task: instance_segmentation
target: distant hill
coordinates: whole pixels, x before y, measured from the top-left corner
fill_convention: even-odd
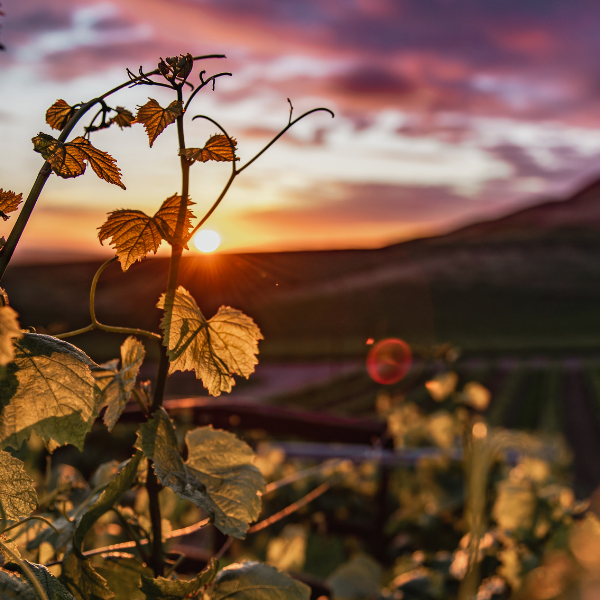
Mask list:
[[[474,352],[549,350],[600,352],[600,181],[596,181],[566,200],[546,202],[495,220],[470,225],[445,235],[406,242],[380,249],[207,255],[185,258],[181,267],[182,284],[193,294],[208,317],[224,303],[241,309],[254,317],[265,333],[264,355],[278,358],[358,356],[364,354],[366,339],[398,336],[414,343],[427,344],[450,341]],[[98,263],[11,266],[3,283],[23,323],[51,333],[88,325],[88,290]],[[115,264],[101,276],[97,297],[97,316],[105,322],[157,329],[159,317],[156,302],[166,283],[167,259],[146,259],[123,274]],[[81,340],[91,354],[103,359],[114,356],[115,341],[106,334],[93,334]]]

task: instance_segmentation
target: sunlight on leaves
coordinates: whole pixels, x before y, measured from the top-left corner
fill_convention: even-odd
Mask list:
[[[63,100],[59,98],[46,112],[46,122],[52,129],[63,130],[71,118],[75,113],[77,109],[71,106]]]
[[[7,365],[4,374],[0,373],[0,446],[18,449],[33,430],[46,441],[54,440],[61,445],[70,443],[82,450],[85,435],[92,427],[95,411],[95,382],[90,367],[98,367],[85,353],[67,342],[45,335],[28,333],[14,342],[15,360]]]
[[[110,183],[126,189],[121,180],[121,173],[114,158],[109,154],[94,147],[89,141],[82,137],[76,137],[71,142],[66,144],[66,146],[76,147],[98,177]]]
[[[158,135],[169,125],[175,122],[178,117],[183,114],[183,103],[178,101],[171,102],[168,107],[163,109],[156,100],[149,98],[149,101],[144,105],[138,107],[138,112],[135,120],[131,123],[139,123],[143,124],[149,139],[149,144],[151,148]]]
[[[22,338],[23,335],[20,329],[19,324],[17,319],[18,315],[10,306],[0,306],[0,366],[5,366],[14,360],[14,354],[13,340]]]
[[[37,495],[32,480],[27,474],[24,467],[24,463],[7,452],[0,450],[0,499],[8,520],[17,520],[28,517],[35,509],[37,505]]]
[[[203,148],[188,148],[180,150],[179,154],[184,156],[188,159],[192,161],[206,162],[210,160],[221,162],[230,162],[237,160],[235,156],[235,151],[237,144],[236,138],[231,138],[231,144],[226,135],[218,134],[210,137]]]
[[[248,445],[229,432],[214,430],[211,426],[198,428],[186,434],[186,442],[188,449],[188,460],[184,463],[179,453],[173,423],[162,408],[155,413],[154,417],[140,428],[135,448],[142,450],[145,456],[154,461],[154,469],[161,483],[208,512],[216,527],[226,534],[240,538],[244,537],[250,523],[259,517],[261,504],[259,493],[264,492],[264,480],[259,470],[253,465],[254,453]]]
[[[133,336],[129,336],[121,346],[121,369],[117,370],[115,366],[92,372],[101,391],[97,407],[98,413],[103,407],[107,407],[103,419],[109,431],[111,431],[128,402],[137,379],[138,373],[145,356],[145,350],[143,344]]]
[[[14,558],[11,554],[15,555],[19,558],[21,558],[21,554],[18,546],[15,541],[10,539],[4,534],[0,534],[0,541],[2,545],[0,547],[0,553],[3,557],[5,562],[10,562],[14,560]]]
[[[122,129],[131,126],[135,119],[134,115],[127,109],[117,106],[115,110],[116,110],[117,114],[110,119],[110,124],[114,124],[118,125]]]
[[[64,586],[57,578],[53,576],[45,566],[29,562],[30,561],[24,561],[31,570],[40,584],[42,588],[46,593],[49,599],[57,600],[77,600]],[[10,563],[4,568],[12,570],[20,574],[23,580],[25,580],[25,576],[20,567],[14,563]],[[27,586],[32,590],[33,594],[32,598],[38,599],[37,594],[33,592],[33,588],[28,581]]]
[[[111,600],[114,596],[113,592],[109,590],[106,580],[95,571],[88,559],[79,559],[71,549],[65,555],[62,562],[62,569],[61,580],[67,587],[77,600]]]
[[[14,212],[18,208],[22,201],[22,193],[16,194],[15,192],[8,190],[4,191],[1,187],[0,189],[0,217],[5,221],[9,219],[7,213]]]
[[[177,243],[187,236],[192,226],[192,220],[195,216],[188,207],[185,211],[185,216],[181,233],[177,231],[177,225],[182,202],[182,196],[175,194],[165,200],[154,216],[156,222],[162,231],[164,237],[171,243]],[[191,206],[195,204],[188,197],[187,207]]]
[[[185,580],[173,580],[160,577],[156,579],[146,576],[142,576],[141,591],[146,594],[146,600],[181,600],[188,597],[195,597],[200,591],[203,588],[214,580],[218,567],[218,563],[212,558],[204,570],[193,579]]]
[[[180,285],[174,294],[161,296],[157,306],[165,311],[161,324],[164,335],[164,341],[170,361],[170,373],[179,370],[194,370],[212,396],[218,396],[222,392],[230,392],[235,382],[232,375],[240,375],[248,378],[258,362],[258,342],[263,336],[253,320],[238,310],[228,307],[221,307],[215,316],[207,321],[204,317],[192,296]]]
[[[205,594],[206,600],[224,600],[233,596],[237,600],[254,600],[259,597],[263,600],[309,600],[311,589],[306,585],[292,578],[269,565],[252,561],[247,561],[230,565],[219,572],[212,585]]]

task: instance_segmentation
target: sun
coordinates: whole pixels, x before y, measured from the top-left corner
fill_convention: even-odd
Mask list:
[[[219,234],[214,231],[210,230],[199,230],[194,237],[194,244],[198,250],[205,253],[209,253],[215,251],[219,247],[220,243],[220,238]]]

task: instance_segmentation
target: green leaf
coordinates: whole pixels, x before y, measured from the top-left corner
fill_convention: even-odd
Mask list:
[[[248,561],[231,565],[220,571],[216,577],[212,585],[205,594],[205,600],[224,600],[228,598],[235,600],[281,600],[310,600],[310,588],[304,584],[279,571],[274,567],[261,563]]]
[[[24,463],[7,452],[0,450],[0,502],[5,512],[7,520],[17,520],[28,517],[35,509],[37,505],[37,495],[33,485],[33,481],[27,474],[24,468]]]
[[[23,335],[20,329],[17,317],[17,313],[9,306],[0,306],[0,366],[5,366],[14,360],[14,354],[13,339],[20,339]]]
[[[184,463],[179,453],[173,425],[165,411],[161,409],[155,413],[154,417],[139,429],[136,447],[144,452],[145,456],[154,462],[154,469],[162,484],[171,488],[181,497],[190,501],[207,511],[216,527],[226,534],[241,538],[245,536],[249,523],[257,519],[260,513],[261,503],[259,494],[264,491],[264,479],[259,470],[253,465],[254,453],[248,445],[229,432],[214,430],[211,426],[198,428],[186,434],[186,443],[188,447],[188,460]]]
[[[124,493],[130,489],[136,477],[138,466],[142,457],[142,452],[137,452],[119,472],[114,479],[109,482],[100,495],[90,506],[88,510],[78,519],[73,538],[73,543],[76,550],[81,551],[85,536],[97,520],[114,506]]]
[[[139,588],[141,576],[152,577],[152,570],[145,565],[137,558],[116,554],[118,555],[108,555],[101,565],[95,565],[95,571],[106,580],[109,588],[114,594],[114,600],[145,600],[146,596]]]
[[[53,576],[45,566],[32,563],[28,561],[23,561],[31,570],[50,600],[77,600],[73,596],[57,578]],[[32,598],[39,599],[33,587],[29,582],[20,566],[14,563],[8,563],[5,568],[12,570],[20,574],[22,578],[27,584],[33,593]]]
[[[133,336],[129,336],[121,346],[121,368],[119,372],[115,367],[93,372],[93,374],[102,393],[96,410],[100,411],[104,406],[108,407],[102,419],[110,432],[111,431],[128,402],[136,382],[139,370],[145,356],[145,350],[143,344]]]
[[[164,342],[170,361],[170,373],[179,370],[194,370],[211,395],[218,396],[222,392],[229,392],[235,383],[232,375],[236,374],[248,378],[257,364],[258,340],[263,339],[261,332],[252,319],[236,309],[228,307],[221,307],[216,315],[207,321],[204,317],[192,296],[180,285],[174,294],[162,295],[157,306],[165,310],[161,325],[164,335]]]
[[[69,588],[76,600],[111,600],[114,596],[113,592],[108,588],[106,580],[94,570],[88,559],[79,559],[71,549],[65,555],[62,562],[62,568],[61,581]]]
[[[217,572],[218,564],[213,558],[204,570],[194,578],[190,580],[171,580],[160,577],[156,579],[142,575],[141,582],[141,590],[146,596],[146,600],[181,600],[191,595],[195,595],[204,587],[213,581]]]
[[[90,367],[98,367],[86,354],[71,344],[46,335],[36,334],[24,334],[23,338],[14,342],[15,360],[7,366],[4,373],[0,373],[0,447],[10,446],[18,450],[24,440],[34,431],[48,442],[53,439],[60,445],[70,443],[82,450],[85,436],[92,426],[95,413],[95,382]]]

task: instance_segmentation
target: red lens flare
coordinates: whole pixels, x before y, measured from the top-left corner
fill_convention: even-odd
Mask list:
[[[366,362],[367,370],[371,378],[376,382],[382,384],[392,384],[401,380],[408,372],[412,363],[412,353],[409,345],[401,339],[389,338],[380,341],[371,348],[368,354]]]

